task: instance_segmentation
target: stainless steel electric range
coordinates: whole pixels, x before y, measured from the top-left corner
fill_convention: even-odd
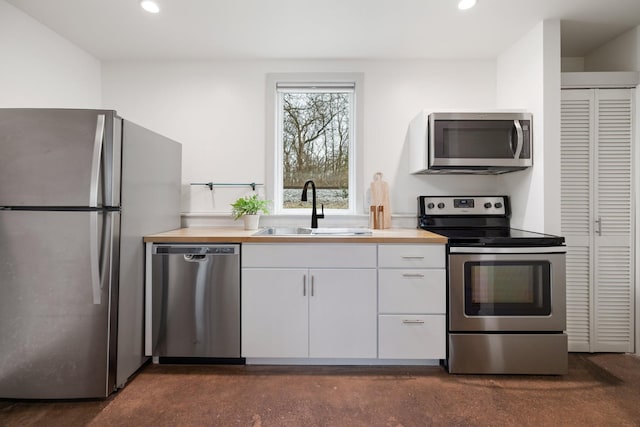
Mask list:
[[[419,196],[418,201],[418,227],[447,237],[448,317],[448,347],[447,366],[450,373],[483,374],[566,374],[568,366],[566,319],[565,246],[563,237],[510,228],[511,211],[508,196]]]

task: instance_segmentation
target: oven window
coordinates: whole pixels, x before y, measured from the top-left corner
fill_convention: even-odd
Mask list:
[[[529,316],[533,315],[548,316],[551,312],[551,303],[550,299],[551,285],[550,263],[545,261],[477,261],[475,262],[466,262],[464,270],[465,278],[465,314],[469,316]]]

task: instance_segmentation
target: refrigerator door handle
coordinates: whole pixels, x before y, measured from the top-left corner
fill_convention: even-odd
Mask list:
[[[100,265],[100,246],[99,237],[100,231],[98,218],[99,212],[95,211],[90,212],[90,228],[89,232],[91,281],[93,297],[93,304],[97,305],[101,305],[101,288]]]
[[[97,114],[96,132],[95,134],[91,170],[89,207],[98,207],[98,190],[101,165],[101,160],[104,136],[105,128],[105,114]]]

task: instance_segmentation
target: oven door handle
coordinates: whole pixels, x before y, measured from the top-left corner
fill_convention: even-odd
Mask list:
[[[566,253],[567,249],[566,246],[553,246],[551,247],[449,247],[449,253],[467,253],[490,254],[496,253],[497,254],[523,254]]]

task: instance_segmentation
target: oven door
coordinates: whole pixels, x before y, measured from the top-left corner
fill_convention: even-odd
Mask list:
[[[524,331],[528,332],[551,331],[561,332],[566,329],[566,297],[565,248],[487,248],[451,247],[449,257],[449,331],[454,332],[495,332]]]

